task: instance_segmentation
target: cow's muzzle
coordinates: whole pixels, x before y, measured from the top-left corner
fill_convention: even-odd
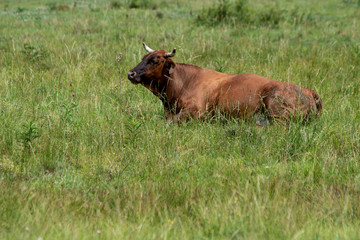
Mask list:
[[[131,80],[135,80],[136,72],[132,71],[129,71],[128,74],[128,79]]]
[[[131,82],[135,84],[139,83],[140,80],[135,71],[129,71],[128,74],[128,78]]]

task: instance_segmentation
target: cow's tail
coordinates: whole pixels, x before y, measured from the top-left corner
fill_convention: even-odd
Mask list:
[[[322,110],[322,101],[319,95],[314,91],[312,91],[312,95],[315,101],[316,108],[317,112],[317,114],[320,114]]]

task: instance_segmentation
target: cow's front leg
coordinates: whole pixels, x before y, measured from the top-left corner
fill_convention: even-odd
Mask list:
[[[188,119],[191,116],[188,113],[188,111],[184,111],[182,109],[178,114],[174,114],[172,111],[165,107],[164,108],[165,116],[167,121],[176,122],[176,123],[181,121],[182,120]]]
[[[166,120],[171,121],[172,121],[173,115],[172,115],[170,110],[166,107],[164,107],[164,109]]]
[[[202,118],[203,114],[203,112],[198,110],[197,108],[187,108],[183,109],[177,114],[172,117],[172,121],[176,123],[180,122],[181,121],[186,121],[190,119],[190,118],[194,118],[198,119]]]
[[[177,114],[172,117],[172,121],[175,123],[179,123],[181,121],[185,121],[189,120],[189,119],[191,116],[191,114],[189,110],[183,110],[181,111]]]

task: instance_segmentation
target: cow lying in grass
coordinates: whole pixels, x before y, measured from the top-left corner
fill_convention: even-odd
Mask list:
[[[180,63],[175,63],[171,58],[176,54],[176,49],[169,53],[163,50],[153,50],[143,43],[144,47],[148,53],[137,66],[128,72],[128,79],[135,84],[141,84],[147,88],[163,102],[166,118],[175,122],[192,118],[201,118],[211,115],[216,110],[226,115],[244,118],[260,113],[262,116],[266,116],[266,121],[256,121],[261,125],[268,125],[268,120],[277,120],[281,122],[285,122],[293,118],[308,119],[319,114],[322,108],[322,102],[318,94],[312,90],[300,87],[292,83],[281,82],[270,79],[254,74],[241,74],[237,75],[222,73],[192,65]]]

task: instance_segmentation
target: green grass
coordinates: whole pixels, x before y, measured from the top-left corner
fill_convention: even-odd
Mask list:
[[[140,6],[132,9],[130,1],[119,1],[119,5],[105,1],[79,1],[74,9],[72,1],[64,1],[70,10],[53,10],[54,1],[0,1],[0,239],[138,239],[360,239],[360,100],[360,37],[359,2],[354,0],[307,1],[248,1],[243,11],[251,14],[245,20],[232,11],[217,24],[210,20],[219,4],[216,0],[192,1],[155,1],[135,1]],[[191,121],[177,125],[166,122],[161,102],[144,87],[132,85],[126,78],[127,72],[139,62],[144,54],[143,40],[153,49],[178,50],[174,60],[230,73],[250,72],[286,82],[291,82],[316,90],[323,99],[323,113],[319,118],[305,125],[297,122],[290,123],[286,129],[276,125],[266,128],[258,128],[253,120],[226,119],[222,116],[206,121]],[[115,60],[120,52],[124,55],[119,64]]]

